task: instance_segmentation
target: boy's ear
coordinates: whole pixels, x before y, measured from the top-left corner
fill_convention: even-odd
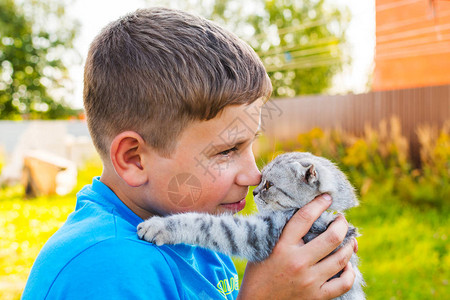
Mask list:
[[[145,153],[145,143],[142,137],[137,133],[133,131],[125,131],[116,136],[111,143],[110,154],[111,161],[116,172],[129,186],[136,187],[140,186],[146,183],[148,180],[147,174],[142,164],[143,156]]]

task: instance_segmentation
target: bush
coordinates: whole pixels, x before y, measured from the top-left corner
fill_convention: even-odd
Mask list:
[[[398,187],[401,198],[408,202],[418,206],[433,206],[441,209],[448,210],[450,203],[450,123],[448,123],[439,131],[430,127],[422,127],[417,131],[420,144],[421,170],[412,170],[410,174],[402,174],[398,182]]]
[[[450,209],[450,144],[449,125],[444,126],[440,131],[424,127],[418,130],[421,158],[420,164],[422,168],[414,168],[410,160],[408,143],[401,133],[399,121],[394,118],[387,122],[381,122],[377,129],[366,127],[362,137],[355,137],[337,130],[326,131],[316,128],[307,133],[300,134],[297,140],[276,143],[271,151],[261,152],[257,160],[259,164],[266,163],[278,154],[288,151],[304,151],[328,158],[336,163],[347,175],[361,196],[380,189],[387,189],[401,201],[420,207],[432,207],[446,210]]]

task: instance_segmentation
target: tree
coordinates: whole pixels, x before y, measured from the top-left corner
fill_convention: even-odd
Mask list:
[[[348,22],[348,12],[326,5],[324,0],[265,0],[265,16],[259,17],[253,17],[249,20],[255,29],[255,35],[248,40],[262,59],[274,86],[274,96],[293,96],[303,94],[316,94],[326,91],[331,85],[333,77],[341,68],[347,59],[344,57],[342,47],[345,43],[344,35],[346,26]]]
[[[342,48],[345,44],[344,34],[349,20],[349,12],[346,8],[338,9],[323,0],[216,0],[212,2],[199,0],[181,1],[173,0],[169,3],[161,2],[174,8],[189,10],[221,24],[237,34],[251,45],[260,56],[270,76],[274,89],[273,96],[279,97],[321,93],[327,90],[331,85],[333,77],[348,60]]]
[[[14,0],[0,0],[0,119],[18,119],[29,118],[34,119],[39,118],[50,119],[66,117],[74,112],[64,101],[62,90],[68,83],[67,57],[75,57],[72,42],[77,32],[78,23],[66,17],[65,12],[66,1],[47,1],[23,0],[20,7]]]

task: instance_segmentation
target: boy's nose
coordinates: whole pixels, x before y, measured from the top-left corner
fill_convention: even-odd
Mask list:
[[[247,186],[256,186],[260,183],[261,179],[261,174],[256,165],[253,161],[252,163],[248,164],[242,168],[242,170],[239,175],[238,173],[237,179],[237,183],[240,185]]]
[[[242,186],[257,186],[260,182],[262,177],[260,172],[256,164],[254,156],[251,147],[247,147],[241,155],[239,160],[240,168],[239,172],[236,178],[236,183]]]

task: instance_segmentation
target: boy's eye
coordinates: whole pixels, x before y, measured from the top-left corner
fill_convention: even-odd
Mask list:
[[[273,184],[269,181],[266,181],[264,185],[264,187],[267,191]]]
[[[238,150],[236,146],[234,147],[233,147],[224,151],[220,152],[219,155],[226,156],[230,154],[232,152],[234,152]]]

